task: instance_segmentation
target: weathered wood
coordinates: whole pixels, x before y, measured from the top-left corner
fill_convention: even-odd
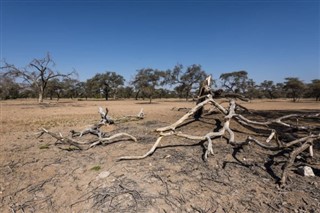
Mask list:
[[[75,140],[72,138],[67,137],[63,137],[61,133],[57,134],[42,128],[43,133],[49,134],[51,136],[56,139],[61,143],[65,145],[69,145],[77,147],[80,150],[84,149],[83,147],[84,145],[88,145],[90,146],[86,148],[91,148],[99,144],[103,144],[108,141],[110,141],[116,138],[122,137],[126,137],[130,140],[132,140],[135,142],[138,140],[133,136],[129,134],[125,133],[118,133],[109,137],[100,137],[96,139],[88,141],[81,141]],[[58,145],[57,142],[56,145]]]
[[[90,146],[85,148],[89,149],[99,144],[103,144],[116,138],[122,137],[123,138],[127,138],[136,142],[137,140],[135,137],[129,134],[125,133],[118,133],[108,137],[105,137],[105,133],[104,133],[99,129],[103,126],[107,124],[114,124],[115,120],[108,116],[109,111],[107,107],[105,111],[103,111],[102,107],[99,107],[99,113],[101,117],[100,121],[96,123],[91,125],[83,130],[79,132],[77,132],[73,130],[70,131],[72,135],[70,139],[70,137],[63,137],[61,133],[57,134],[47,130],[43,128],[41,132],[40,131],[40,136],[44,134],[45,133],[57,139],[60,143],[77,147],[77,149],[82,150],[83,148],[82,146],[88,145]],[[73,138],[77,136],[81,137],[87,134],[92,134],[98,136],[95,139],[87,141],[82,141],[76,140]],[[124,116],[126,117],[133,118],[137,118],[138,120],[143,119],[145,115],[143,111],[143,109],[141,109],[139,113],[137,115],[133,116]]]
[[[145,158],[153,153],[158,145],[160,144],[161,140],[163,137],[164,136],[159,136],[157,140],[153,146],[148,152],[143,155],[139,156],[125,156],[118,158],[118,161],[123,160],[134,160],[141,159]]]
[[[300,125],[298,122],[294,125],[286,122],[283,120],[294,118],[298,119],[301,118],[319,118],[320,113],[310,114],[292,114],[283,116],[278,118],[265,121],[255,121],[247,118],[240,114],[236,113],[236,109],[243,109],[248,111],[248,109],[236,103],[234,99],[229,99],[229,106],[225,108],[214,100],[212,94],[200,97],[204,99],[174,123],[168,126],[156,129],[159,135],[156,141],[148,152],[140,156],[125,156],[118,159],[119,160],[125,160],[142,159],[147,157],[154,153],[160,142],[165,137],[179,137],[188,139],[208,142],[204,156],[204,159],[207,160],[209,154],[213,154],[213,144],[212,139],[219,136],[226,136],[227,132],[229,136],[229,144],[236,146],[248,144],[251,142],[257,144],[258,146],[271,151],[278,151],[285,150],[289,151],[290,156],[286,162],[284,167],[280,184],[284,185],[286,181],[290,168],[294,163],[296,156],[308,148],[311,158],[313,155],[313,144],[316,140],[318,143],[320,139],[320,133],[312,133],[312,131],[319,130],[319,126],[312,126]],[[225,116],[222,128],[218,131],[214,132],[209,132],[202,136],[197,136],[184,133],[180,131],[176,131],[185,121],[191,117],[206,105],[210,104]],[[236,121],[241,125],[245,127],[252,127],[257,130],[264,130],[270,132],[270,133],[263,143],[251,136],[248,136],[246,142],[236,142],[234,132],[230,127],[230,123],[233,118]],[[308,136],[296,139],[289,142],[283,142],[278,139],[278,132],[274,129],[270,127],[275,124],[276,124],[286,128],[306,131],[310,133]],[[270,145],[271,141],[275,142],[277,146]]]
[[[285,164],[283,170],[282,176],[280,182],[280,186],[283,187],[285,185],[288,174],[288,172],[294,163],[295,160],[297,156],[305,150],[309,148],[312,144],[313,143],[313,139],[311,138],[309,138],[304,144],[294,150],[290,153],[289,159]]]
[[[145,158],[150,155],[155,151],[161,140],[164,137],[175,135],[175,136],[189,139],[194,140],[207,140],[208,142],[207,150],[205,154],[205,159],[207,159],[209,153],[213,154],[212,142],[211,138],[212,138],[225,135],[226,130],[229,134],[229,140],[231,143],[234,142],[234,134],[232,130],[230,129],[229,124],[230,126],[230,121],[235,114],[235,109],[236,105],[234,100],[232,100],[231,99],[229,108],[228,113],[225,117],[225,122],[222,129],[220,131],[216,132],[210,132],[204,136],[196,136],[185,134],[180,132],[176,132],[174,131],[177,126],[178,126],[191,115],[197,112],[197,110],[205,104],[209,102],[214,101],[210,99],[209,98],[207,102],[205,101],[200,104],[199,104],[191,110],[174,124],[166,127],[164,128],[157,129],[157,131],[160,131],[160,135],[157,140],[149,151],[143,155],[139,156],[125,156],[118,159],[119,160],[126,160],[141,159]],[[164,132],[167,131],[170,130],[170,132]],[[226,110],[222,111],[226,112]]]

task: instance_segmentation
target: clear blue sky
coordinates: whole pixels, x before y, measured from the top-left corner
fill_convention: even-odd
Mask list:
[[[136,0],[128,1],[89,1],[37,0],[29,1],[1,0],[1,58],[20,67],[27,65],[32,59],[44,57],[49,51],[56,63],[56,69],[65,72],[70,72],[74,68],[78,71],[80,80],[86,80],[99,72],[114,71],[123,75],[129,82],[138,69],[148,67],[162,69],[171,69],[178,63],[188,66],[192,64],[201,64],[204,70],[212,74],[215,79],[222,73],[241,70],[246,70],[253,79],[258,83],[264,80],[272,80],[276,82],[283,82],[285,77],[298,77],[306,83],[313,79],[320,79],[320,1],[306,0],[230,1],[185,1],[181,0],[165,1],[140,1]]]

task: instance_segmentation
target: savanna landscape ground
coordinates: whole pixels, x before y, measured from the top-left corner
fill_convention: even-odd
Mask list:
[[[252,144],[241,149],[231,146],[224,137],[214,138],[213,143],[214,155],[210,155],[206,163],[203,159],[206,142],[189,140],[172,136],[164,139],[153,155],[141,160],[115,161],[120,157],[127,155],[141,155],[148,151],[159,136],[154,130],[174,122],[186,113],[189,108],[195,106],[195,102],[161,99],[149,104],[141,100],[96,101],[62,100],[58,102],[47,100],[40,105],[34,100],[17,100],[1,101],[0,193],[0,212],[218,212],[320,212],[320,171],[318,166],[314,168],[315,177],[303,177],[294,170],[290,172],[287,184],[284,188],[279,188],[277,182],[281,174],[281,161],[270,163],[270,152]],[[117,123],[113,125],[105,125],[101,129],[111,135],[121,131],[137,137],[137,142],[119,139],[85,150],[67,150],[55,145],[56,140],[47,134],[37,138],[37,134],[42,127],[65,136],[70,135],[70,130],[79,131],[100,119],[98,112],[98,106],[108,107],[110,116],[115,118],[127,115],[136,115],[143,107],[145,114],[144,120]],[[320,108],[319,104],[312,100],[304,100],[294,103],[289,100],[254,100],[250,102],[239,102],[253,113],[245,115],[249,118],[260,120],[274,118],[291,113],[308,113],[319,112]],[[202,136],[210,131],[215,131],[222,121],[223,116],[218,113],[214,113],[179,128],[185,133]],[[249,135],[259,138],[260,136],[234,122],[230,126],[236,134],[236,141],[243,141]],[[315,157],[311,160],[320,165],[320,148],[315,146]],[[88,140],[93,136],[85,135],[80,140]],[[319,125],[318,121],[314,119],[314,125]],[[288,157],[284,153],[283,158]]]

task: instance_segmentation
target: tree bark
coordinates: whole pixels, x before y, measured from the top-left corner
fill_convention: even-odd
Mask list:
[[[44,90],[42,87],[39,92],[38,101],[40,103],[44,102],[43,101],[44,94]]]

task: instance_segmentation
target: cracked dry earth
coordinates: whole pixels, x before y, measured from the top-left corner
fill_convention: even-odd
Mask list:
[[[33,100],[18,100],[14,101],[1,101],[0,199],[0,212],[218,212],[320,212],[320,169],[314,168],[315,177],[303,177],[294,170],[289,173],[288,184],[281,190],[276,183],[281,175],[282,160],[288,155],[281,156],[270,167],[270,153],[252,144],[241,149],[237,149],[228,144],[226,138],[222,137],[213,139],[214,155],[210,155],[207,162],[203,161],[203,156],[207,142],[190,140],[174,137],[165,137],[154,154],[142,160],[122,161],[116,162],[117,158],[127,155],[141,155],[149,150],[157,138],[156,128],[171,124],[181,117],[190,108],[196,103],[176,100],[155,100],[153,104],[146,104],[142,101],[77,101],[63,100],[59,102],[47,102],[39,105]],[[137,114],[143,107],[146,115],[145,119],[138,121],[121,123],[102,127],[103,131],[111,135],[120,132],[125,132],[137,137],[138,142],[117,139],[106,144],[82,151],[72,150],[63,150],[54,145],[55,139],[48,135],[37,138],[36,134],[42,126],[51,131],[68,135],[70,130],[79,130],[99,120],[98,106],[107,106],[112,117]],[[312,101],[293,103],[288,100],[279,100],[275,102],[257,101],[242,104],[254,112],[247,117],[254,119],[279,116],[294,112],[319,112],[319,104]],[[203,135],[218,128],[223,118],[219,113],[214,113],[180,128],[182,132],[195,135]],[[258,136],[234,122],[230,125],[236,134],[236,141],[242,141],[249,135]],[[315,146],[315,157],[311,160],[319,164],[320,160],[320,148]],[[81,140],[89,140],[91,136],[84,136]],[[320,125],[315,121],[314,125]]]

